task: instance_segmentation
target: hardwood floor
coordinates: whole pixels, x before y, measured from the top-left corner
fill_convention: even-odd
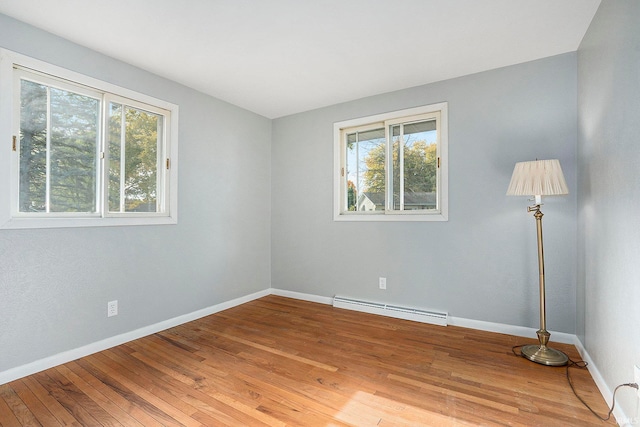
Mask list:
[[[572,393],[565,377],[565,368],[545,367],[513,355],[513,345],[535,342],[521,338],[448,326],[433,326],[333,308],[329,306],[274,296],[269,296],[0,386],[0,425],[5,426],[47,426],[70,425],[101,426],[265,426],[424,426],[590,426],[615,425],[613,419],[605,424],[592,415]],[[602,416],[609,410],[586,369],[569,370],[578,393]],[[553,344],[577,361],[579,357],[574,346]]]

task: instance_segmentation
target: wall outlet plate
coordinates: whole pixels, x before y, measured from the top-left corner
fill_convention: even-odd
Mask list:
[[[107,317],[109,317],[116,316],[118,313],[118,301],[116,300],[112,301],[109,301],[108,304],[107,313]]]
[[[640,385],[640,366],[636,365],[634,365],[634,381],[639,387]],[[640,387],[636,390],[638,397],[639,399],[640,397]]]
[[[379,277],[379,288],[382,289],[386,289],[386,278],[384,277]]]

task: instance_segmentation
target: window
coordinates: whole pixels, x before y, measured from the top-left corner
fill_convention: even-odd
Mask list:
[[[357,221],[446,221],[448,212],[447,205],[447,103],[432,105],[341,122],[334,124],[334,220]]]
[[[0,92],[14,95],[0,99],[0,133],[10,135],[9,176],[0,176],[0,180],[7,180],[11,193],[7,200],[0,200],[0,208],[7,207],[0,215],[0,227],[11,228],[157,224],[168,224],[177,222],[177,106],[29,58],[6,51],[0,51]]]

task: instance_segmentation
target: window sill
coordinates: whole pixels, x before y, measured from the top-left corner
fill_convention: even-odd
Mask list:
[[[110,217],[104,218],[100,217],[72,218],[22,218],[18,217],[10,218],[0,225],[0,229],[34,229],[57,228],[95,227],[116,226],[166,225],[177,224],[177,217],[173,216],[157,216],[153,217]]]
[[[334,221],[361,222],[441,222],[448,221],[448,214],[441,212],[437,213],[427,214],[408,214],[396,213],[392,214],[374,213],[370,214],[362,213],[340,213],[334,215]]]

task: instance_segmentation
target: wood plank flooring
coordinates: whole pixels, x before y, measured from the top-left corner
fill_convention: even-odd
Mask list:
[[[586,409],[571,392],[563,368],[541,366],[514,355],[511,346],[535,342],[521,338],[454,327],[433,326],[361,313],[275,296],[269,296],[0,386],[0,424],[7,427],[18,426],[308,426],[591,426],[616,425],[613,419],[604,424]],[[600,415],[609,411],[587,370],[571,368],[570,373],[577,391]],[[577,361],[579,357],[574,346],[553,344]]]

